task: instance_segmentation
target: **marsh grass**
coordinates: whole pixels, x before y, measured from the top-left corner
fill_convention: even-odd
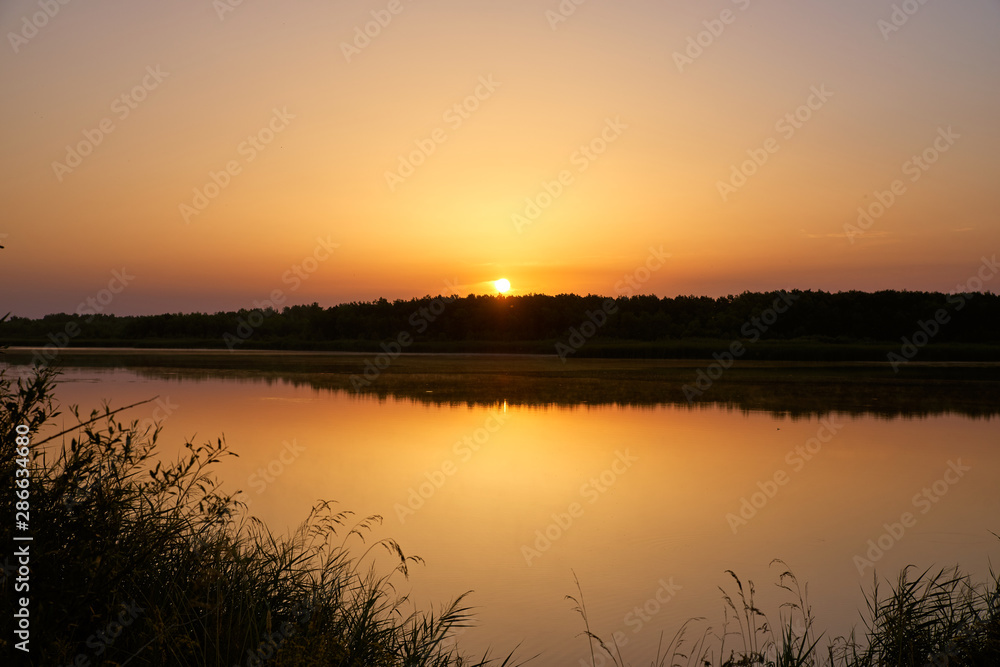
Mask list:
[[[801,586],[786,564],[777,559],[771,563],[782,568],[776,585],[788,593],[791,599],[779,606],[777,633],[755,601],[755,587],[752,581],[743,582],[733,571],[727,571],[736,589],[721,588],[725,616],[719,633],[709,626],[693,641],[686,641],[692,625],[705,619],[691,619],[682,625],[664,650],[661,639],[656,655],[647,663],[653,667],[995,667],[1000,666],[1000,576],[991,568],[988,583],[976,583],[956,567],[922,571],[914,577],[912,565],[903,569],[886,593],[876,577],[865,595],[864,636],[836,637],[821,648],[822,634],[816,636],[813,615],[808,600],[808,586]],[[582,618],[592,666],[598,664],[598,654],[616,667],[629,666],[614,640],[610,645],[591,630],[580,582],[576,580],[577,596],[567,596]],[[726,648],[735,642],[739,648]]]
[[[990,581],[986,584],[978,584],[956,567],[934,570],[926,569],[913,577],[914,567],[903,568],[887,594],[883,598],[878,580],[874,579],[871,592],[866,594],[865,639],[861,646],[851,636],[832,652],[840,658],[839,664],[863,667],[892,664],[907,665],[1000,665],[1000,577],[990,568]]]
[[[4,613],[2,648],[35,665],[331,665],[366,667],[439,667],[495,664],[487,655],[477,659],[462,656],[452,640],[456,631],[473,623],[464,595],[436,611],[416,612],[396,587],[421,559],[408,555],[391,539],[372,540],[371,533],[382,517],[358,518],[321,501],[293,534],[280,538],[245,512],[246,507],[222,490],[211,472],[212,466],[231,454],[223,440],[201,445],[189,444],[176,462],[164,464],[155,457],[159,428],[140,430],[138,423],[121,420],[128,410],[105,407],[86,416],[72,410],[74,427],[31,444],[31,654],[14,652],[12,613]],[[45,369],[15,382],[0,374],[1,479],[15,479],[14,427],[22,423],[37,435],[60,414],[53,398],[54,372]],[[4,494],[0,502],[5,544],[11,544],[13,494]],[[14,599],[14,578],[7,566],[0,588],[5,605]],[[510,655],[499,664],[512,664]]]

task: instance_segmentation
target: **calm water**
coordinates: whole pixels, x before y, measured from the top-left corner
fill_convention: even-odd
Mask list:
[[[216,469],[230,490],[242,489],[252,511],[278,532],[298,524],[318,498],[335,500],[358,515],[381,514],[386,520],[375,536],[395,538],[407,552],[426,559],[403,585],[420,608],[434,607],[470,589],[480,624],[459,639],[468,650],[508,651],[521,642],[520,657],[543,653],[541,663],[575,665],[588,654],[580,620],[564,596],[575,593],[573,571],[582,583],[593,630],[609,639],[616,631],[627,660],[639,665],[651,659],[662,631],[668,641],[684,619],[707,617],[697,628],[720,627],[724,615],[719,585],[732,589],[725,569],[755,581],[762,608],[776,619],[778,603],[790,600],[775,585],[780,570],[768,563],[781,557],[808,588],[819,629],[836,636],[858,623],[862,585],[870,586],[873,568],[858,561],[880,537],[885,553],[871,552],[879,577],[894,578],[900,567],[960,564],[979,579],[987,575],[989,555],[998,562],[1000,542],[987,531],[1000,529],[998,416],[969,417],[947,411],[919,418],[835,413],[794,418],[709,404],[639,406],[434,404],[408,398],[378,398],[250,373],[67,367],[58,394],[61,403],[89,409],[108,399],[119,406],[158,395],[161,402],[133,409],[132,419],[163,418],[163,452],[172,456],[187,438],[199,443],[223,435],[240,458],[229,458]],[[899,537],[884,535],[887,523]]]

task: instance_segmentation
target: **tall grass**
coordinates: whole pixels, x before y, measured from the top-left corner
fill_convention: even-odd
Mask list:
[[[1000,667],[1000,576],[991,569],[988,582],[976,584],[956,567],[933,570],[928,569],[913,577],[913,566],[904,568],[885,596],[877,578],[865,593],[864,636],[836,637],[821,648],[822,634],[817,637],[807,591],[780,560],[772,561],[782,568],[777,585],[792,595],[790,600],[779,607],[777,633],[755,601],[755,585],[749,580],[745,585],[733,571],[726,571],[736,585],[733,593],[720,587],[724,604],[724,619],[719,633],[709,626],[692,642],[686,640],[691,624],[705,619],[692,619],[682,625],[664,651],[661,640],[656,656],[642,664],[663,667]],[[583,619],[585,636],[589,642],[591,665],[598,665],[598,655],[617,667],[628,665],[615,641],[609,645],[592,631],[583,600],[582,586],[576,581],[578,596],[568,596]],[[739,648],[726,648],[734,640]]]
[[[34,665],[335,665],[347,667],[432,667],[489,665],[495,660],[462,656],[453,641],[456,631],[473,621],[463,596],[435,612],[416,612],[395,587],[419,558],[405,555],[395,540],[371,540],[371,532],[382,517],[357,518],[325,501],[318,504],[299,528],[286,538],[273,535],[210,475],[213,464],[232,454],[222,440],[202,445],[187,444],[183,455],[168,465],[155,459],[159,428],[140,430],[138,423],[121,420],[128,410],[105,407],[86,416],[72,410],[74,428],[32,443],[30,459],[31,621],[30,655],[13,649],[12,613],[5,609],[0,647]],[[36,435],[60,414],[53,398],[54,373],[46,369],[15,381],[0,373],[0,479],[13,480],[15,465],[14,428],[23,423]],[[5,491],[0,502],[5,544],[12,544],[13,495]],[[6,566],[0,590],[5,607],[15,598],[13,570]]]
[[[914,577],[911,566],[902,570],[888,594],[883,597],[877,579],[873,583],[872,591],[866,596],[865,642],[858,642],[851,638],[844,640],[835,652],[839,664],[862,667],[882,665],[981,665],[985,667],[1000,665],[1000,577],[990,568],[990,582],[985,585],[975,583],[956,567],[924,571]]]

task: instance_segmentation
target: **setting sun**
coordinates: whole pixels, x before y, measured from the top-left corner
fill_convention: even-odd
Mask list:
[[[494,282],[494,286],[498,292],[502,294],[508,292],[511,286],[509,281],[505,278],[501,278]]]

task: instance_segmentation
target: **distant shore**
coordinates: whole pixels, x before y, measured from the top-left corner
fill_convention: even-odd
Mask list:
[[[605,341],[594,339],[561,355],[557,347],[563,341],[549,340],[506,341],[414,341],[399,352],[407,354],[542,355],[567,358],[644,359],[713,359],[713,355],[724,355],[736,341],[720,339],[691,339],[656,341]],[[914,349],[911,358],[906,358],[901,341],[861,342],[837,342],[803,339],[799,340],[762,340],[752,343],[743,343],[739,360],[778,361],[844,361],[889,362],[895,354],[906,360],[932,362],[1000,361],[1000,344],[984,343],[933,343]],[[23,338],[0,338],[0,345],[16,348],[58,348],[60,354],[80,350],[159,350],[223,352],[247,351],[272,352],[382,353],[395,351],[392,341],[360,340],[321,341],[247,341],[235,349],[227,348],[220,339],[73,340],[72,346],[60,347],[45,339]]]
[[[507,296],[426,296],[419,299],[344,303],[324,308],[317,303],[276,308],[260,303],[252,309],[211,313],[168,313],[156,315],[114,315],[83,307],[73,314],[61,313],[34,319],[13,316],[0,319],[0,346],[44,346],[51,351],[77,347],[329,351],[384,354],[421,353],[536,354],[557,356],[561,362],[581,358],[703,359],[895,362],[900,365],[912,361],[1000,361],[1000,295],[989,293],[952,294],[908,291],[838,292],[784,290],[717,297],[636,295],[611,297],[576,294]]]
[[[727,365],[711,357],[698,359],[570,358],[565,363],[556,355],[455,353],[403,353],[393,357],[383,352],[320,352],[298,351],[108,348],[65,348],[50,363],[56,367],[131,370],[145,376],[213,378],[252,382],[280,380],[325,391],[343,391],[382,398],[402,398],[428,404],[597,406],[602,405],[672,405],[690,407],[721,405],[743,410],[762,410],[778,414],[819,415],[831,413],[915,416],[953,412],[982,418],[1000,414],[1000,363],[989,361],[913,361],[895,368],[887,361],[768,360],[740,359]],[[39,358],[40,348],[12,348],[0,357],[0,363],[24,366]]]

